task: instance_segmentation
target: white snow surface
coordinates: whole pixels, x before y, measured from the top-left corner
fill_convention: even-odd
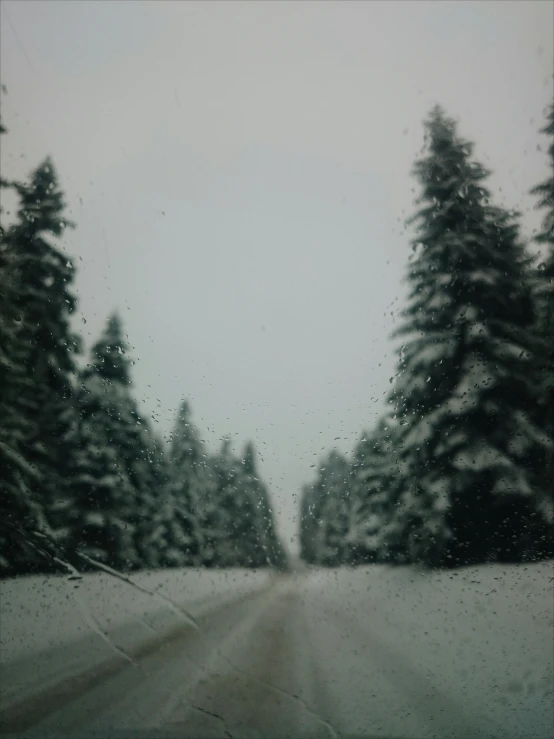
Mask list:
[[[8,663],[33,654],[40,650],[66,646],[100,628],[110,639],[123,626],[127,632],[129,642],[154,635],[149,624],[158,629],[170,628],[178,622],[186,622],[186,616],[176,611],[164,597],[168,598],[194,617],[208,604],[215,604],[256,589],[267,583],[272,574],[266,570],[224,569],[220,570],[184,568],[130,574],[129,579],[155,594],[151,595],[105,572],[83,574],[82,580],[71,580],[65,575],[28,576],[0,581],[0,668]]]
[[[191,571],[156,572],[135,577],[145,586],[156,587],[199,614],[202,597],[250,591],[272,582],[253,603],[222,613],[220,626],[207,627],[208,652],[199,659],[205,669],[197,674],[189,656],[198,645],[197,637],[160,655],[145,659],[145,674],[129,669],[53,715],[37,728],[37,737],[45,736],[45,726],[77,725],[97,730],[99,738],[107,728],[146,729],[184,720],[180,736],[214,736],[214,712],[234,736],[243,736],[245,719],[263,727],[263,736],[370,736],[427,739],[439,736],[460,739],[545,739],[553,735],[554,655],[554,561],[533,564],[476,566],[434,573],[413,567],[368,566],[359,568],[309,569],[274,578],[270,573]],[[47,577],[0,583],[3,622],[2,663],[7,642],[26,640],[27,653],[66,639],[59,629],[89,628],[82,620],[67,579]],[[79,585],[78,591],[90,612],[121,624],[152,620],[146,613],[150,596],[131,591],[125,583],[90,574]],[[32,695],[32,674],[42,670],[39,660],[29,660],[24,690]],[[21,660],[8,681],[21,680]],[[3,681],[1,690],[16,697],[15,688]],[[198,721],[209,721],[209,731],[198,732]],[[312,722],[312,731],[301,732],[302,725]],[[276,734],[277,728],[290,725],[290,730]],[[43,685],[42,675],[35,675],[36,684]]]
[[[372,718],[369,707],[365,716],[362,704],[380,696],[384,713],[382,724],[371,727],[375,736],[427,737],[427,732],[409,703],[425,699],[440,713],[441,699],[452,700],[469,723],[479,727],[478,736],[546,738],[554,735],[554,561],[513,565],[485,565],[440,572],[427,572],[411,567],[372,566],[315,572],[304,588],[306,603],[317,600],[312,637],[320,664],[330,664],[329,675],[338,682],[336,699],[343,712],[334,721],[344,730],[363,737]],[[391,700],[397,707],[395,722],[387,714],[385,682],[389,679],[398,692]],[[467,736],[461,725],[456,731],[456,716],[443,715],[454,736]],[[347,631],[337,628],[340,621]],[[406,701],[405,713],[399,706]],[[436,736],[447,736],[442,729]],[[403,684],[408,692],[401,694]]]

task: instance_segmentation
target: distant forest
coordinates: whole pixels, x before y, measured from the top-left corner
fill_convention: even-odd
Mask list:
[[[548,138],[547,154],[552,175],[531,190],[545,218],[534,237],[536,257],[520,234],[520,215],[495,205],[485,184],[490,172],[473,158],[473,145],[459,136],[456,123],[436,106],[425,121],[425,150],[412,169],[421,190],[410,222],[415,234],[408,250],[409,300],[394,336],[399,345],[396,371],[388,394],[386,412],[373,429],[363,432],[350,458],[333,449],[320,463],[315,481],[302,489],[300,519],[301,555],[307,563],[326,566],[358,565],[372,562],[447,567],[492,561],[515,562],[554,557],[554,108],[550,106],[542,133]],[[249,441],[238,458],[225,438],[217,454],[209,453],[183,400],[168,445],[157,436],[132,393],[130,349],[121,319],[115,312],[92,348],[88,364],[80,371],[75,360],[82,351],[80,337],[72,331],[74,265],[59,247],[70,223],[53,163],[48,158],[23,182],[0,179],[0,192],[12,189],[20,203],[10,224],[0,231],[0,576],[107,568],[128,572],[139,569],[190,566],[287,568],[287,555],[276,531],[269,494],[257,471],[255,446]]]
[[[408,222],[416,233],[407,250],[409,299],[394,336],[399,345],[396,372],[391,381],[386,410],[374,428],[363,432],[349,459],[334,449],[320,463],[315,481],[303,489],[301,500],[301,552],[305,562],[326,566],[355,565],[373,562],[449,567],[486,562],[518,562],[554,557],[554,105],[548,108],[545,128],[550,176],[530,191],[543,214],[541,231],[533,235],[535,249],[520,236],[520,214],[495,205],[485,184],[490,172],[473,157],[473,145],[459,136],[456,123],[437,105],[425,121],[425,147],[412,172],[420,188],[415,212]]]
[[[81,350],[81,338],[73,333],[70,320],[77,304],[71,289],[75,276],[75,266],[56,245],[70,226],[53,162],[47,158],[31,175],[27,182],[0,180],[1,191],[11,188],[20,201],[13,223],[0,231],[0,538],[0,577],[104,568],[127,572],[139,569],[192,566],[213,567],[287,567],[286,552],[276,532],[268,491],[258,474],[254,445],[248,441],[240,458],[233,456],[229,439],[224,440],[217,454],[209,454],[193,421],[188,403],[182,402],[168,446],[162,442],[140,410],[132,392],[130,350],[121,320],[114,312],[90,353],[89,364],[80,372],[75,361]]]

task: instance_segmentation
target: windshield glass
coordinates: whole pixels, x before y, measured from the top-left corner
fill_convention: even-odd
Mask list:
[[[28,737],[289,737],[543,739],[554,735],[554,341],[554,5],[543,2],[178,2],[3,0],[0,4],[0,733]]]

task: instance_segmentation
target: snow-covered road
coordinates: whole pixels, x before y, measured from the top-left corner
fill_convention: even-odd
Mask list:
[[[553,564],[492,566],[429,574],[409,568],[372,567],[304,572],[261,580],[236,600],[226,600],[170,634],[136,653],[127,645],[133,664],[114,652],[111,664],[79,679],[74,679],[4,711],[4,731],[29,726],[28,736],[158,736],[201,737],[406,737],[452,737],[545,738],[554,736],[553,680],[554,628],[552,591]]]

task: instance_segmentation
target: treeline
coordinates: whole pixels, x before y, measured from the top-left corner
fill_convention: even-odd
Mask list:
[[[81,340],[71,329],[71,316],[77,305],[71,289],[76,269],[56,244],[71,225],[52,162],[48,159],[33,172],[28,182],[0,181],[3,195],[9,187],[17,194],[19,204],[11,225],[0,230],[0,576],[56,571],[70,564],[81,570],[103,565],[127,572],[143,568],[191,566],[232,567],[286,567],[286,555],[276,532],[267,489],[258,476],[254,446],[248,442],[241,459],[234,457],[227,439],[217,454],[210,454],[191,420],[188,403],[182,403],[168,449],[140,411],[132,392],[129,349],[119,317],[115,313],[92,350],[89,363],[80,371],[75,360],[81,351]]]
[[[554,107],[549,108],[544,134],[549,137],[548,160],[552,174],[531,191],[544,215],[541,231],[534,236],[539,257],[534,257],[520,235],[519,216],[494,204],[485,183],[490,173],[473,156],[473,145],[459,136],[456,124],[437,106],[425,122],[425,149],[412,170],[420,189],[416,212],[408,223],[416,225],[406,272],[410,298],[394,336],[401,340],[393,384],[387,398],[387,410],[372,431],[363,433],[350,459],[333,450],[320,464],[315,482],[303,489],[301,504],[301,551],[306,562],[330,566],[371,562],[416,563],[426,566],[454,566],[491,561],[516,562],[554,556]]]

